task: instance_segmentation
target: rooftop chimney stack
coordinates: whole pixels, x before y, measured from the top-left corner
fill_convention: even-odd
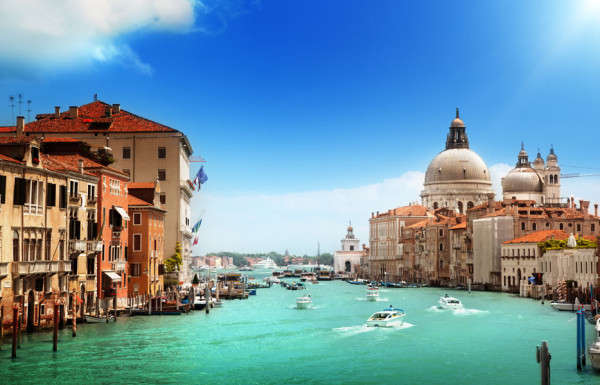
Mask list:
[[[79,172],[83,174],[83,163],[84,163],[83,159],[80,159],[78,160]]]
[[[70,119],[76,119],[78,116],[78,107],[76,106],[70,106],[69,109],[69,115]]]
[[[112,117],[112,107],[110,106],[106,106],[105,109],[105,117]]]
[[[113,104],[113,113],[116,114],[120,112],[120,104]]]
[[[56,119],[60,118],[60,106],[55,106],[55,115],[54,115]]]
[[[26,119],[22,116],[17,116],[16,126],[17,137],[23,137],[24,135],[24,119]]]
[[[594,214],[597,218],[598,214],[598,203],[595,203],[594,206],[595,209]]]

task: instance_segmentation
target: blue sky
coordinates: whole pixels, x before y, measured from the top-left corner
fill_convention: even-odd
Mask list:
[[[368,245],[368,219],[372,213],[417,201],[428,162],[443,149],[448,126],[459,106],[473,148],[489,166],[498,194],[500,178],[514,165],[522,140],[532,160],[539,148],[544,158],[553,144],[564,172],[600,172],[597,156],[600,83],[600,1],[369,1],[232,1],[154,0],[85,2],[25,0],[14,4],[0,3],[0,87],[5,102],[0,104],[0,125],[11,125],[13,113],[7,98],[22,92],[24,100],[31,100],[31,116],[93,101],[93,95],[108,103],[120,103],[124,109],[175,128],[187,134],[197,155],[204,157],[209,180],[194,199],[192,221],[205,213],[196,254],[222,250],[254,252],[289,249],[292,254],[315,254],[318,241],[323,252],[336,250],[350,220],[358,237]],[[563,194],[600,202],[598,177],[563,179]]]

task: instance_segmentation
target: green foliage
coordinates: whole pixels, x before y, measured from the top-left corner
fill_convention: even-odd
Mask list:
[[[543,255],[547,250],[551,250],[562,249],[567,248],[567,240],[560,240],[552,239],[544,242],[537,243],[540,248]],[[579,238],[575,240],[577,244],[576,248],[596,248],[598,243],[583,238]]]
[[[175,248],[175,253],[169,258],[165,260],[165,270],[168,272],[172,272],[179,271],[183,263],[181,253],[182,252],[181,247],[179,242],[177,242]]]

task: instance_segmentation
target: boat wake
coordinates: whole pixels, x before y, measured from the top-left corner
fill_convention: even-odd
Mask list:
[[[427,311],[434,312],[438,313],[445,312],[446,309],[443,309],[437,306],[431,306],[431,307],[427,309]]]
[[[387,327],[369,327],[365,324],[356,326],[350,326],[335,328],[333,330],[343,336],[351,336],[369,332],[373,332],[377,330],[394,330],[407,329],[415,325],[405,322],[400,325],[391,325]]]
[[[487,314],[490,312],[486,310],[483,310],[462,308],[464,309],[456,309],[452,310],[453,314],[458,316],[479,315],[483,314]]]

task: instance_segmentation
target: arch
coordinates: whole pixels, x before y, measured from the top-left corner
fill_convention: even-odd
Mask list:
[[[434,202],[433,205],[433,209],[436,210],[437,210],[439,206],[438,207],[438,202]]]
[[[553,184],[554,182],[554,177],[551,173],[550,178],[550,184]]]
[[[444,250],[444,246],[443,243],[440,243],[439,246],[439,250],[442,251]]]
[[[13,261],[15,262],[19,262],[19,249],[20,251],[19,244],[20,237],[18,231],[13,231]]]
[[[555,182],[553,183],[557,184],[559,183],[558,180],[558,176],[556,173],[554,176],[554,180]]]
[[[345,272],[351,272],[351,265],[350,261],[346,261],[345,264]]]
[[[34,294],[33,290],[30,290],[28,294],[28,298],[27,303],[28,304],[27,311],[27,331],[31,333],[34,329],[34,321],[35,305],[35,301]]]
[[[444,260],[445,259],[441,258],[439,260],[439,270],[444,270]]]
[[[458,203],[458,209],[459,213],[463,214],[463,203],[464,202],[460,201]]]
[[[474,203],[471,201],[470,200],[467,204],[467,209],[470,209],[474,207]]]
[[[521,270],[519,267],[517,270],[517,282],[521,283],[520,282],[521,280]]]

